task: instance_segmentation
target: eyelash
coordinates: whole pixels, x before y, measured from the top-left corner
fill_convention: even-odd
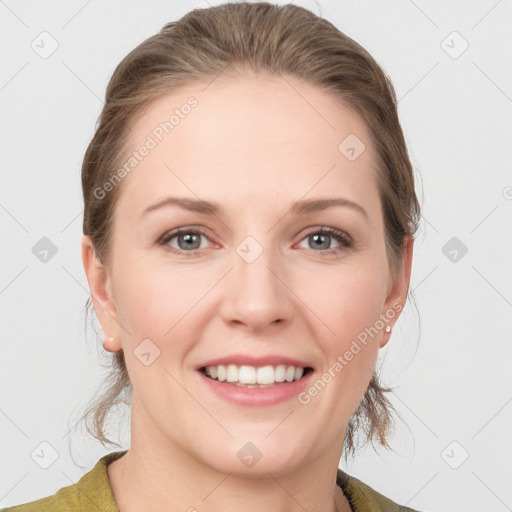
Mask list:
[[[353,239],[346,233],[337,229],[328,227],[321,227],[307,233],[302,240],[316,234],[325,234],[329,235],[337,241],[343,247],[320,251],[312,251],[324,255],[331,255],[340,252],[343,248],[348,249],[352,248],[354,244]],[[208,235],[202,230],[198,228],[179,228],[163,235],[158,241],[158,245],[162,246],[166,246],[166,249],[176,254],[182,255],[187,254],[195,255],[206,249],[198,249],[191,251],[183,251],[167,245],[170,240],[182,234],[197,234],[202,235],[209,239]]]

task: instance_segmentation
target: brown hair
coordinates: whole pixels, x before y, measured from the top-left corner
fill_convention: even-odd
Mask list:
[[[330,93],[342,103],[354,109],[366,123],[377,154],[378,184],[384,219],[388,262],[391,274],[395,276],[402,264],[402,253],[407,237],[413,237],[418,227],[420,208],[415,192],[413,172],[398,116],[396,95],[391,80],[365,49],[326,20],[303,8],[291,4],[280,6],[262,2],[254,3],[238,2],[202,9],[194,9],[177,21],[166,24],[160,32],[145,40],[125,57],[116,68],[108,84],[105,101],[94,136],[85,153],[82,169],[82,183],[84,202],[83,233],[91,236],[97,256],[106,266],[110,266],[109,251],[113,212],[122,187],[118,186],[101,198],[94,192],[111,178],[120,164],[134,119],[154,100],[176,87],[199,80],[216,77],[232,65],[231,72],[250,69],[256,72],[293,75]],[[343,448],[345,455],[355,453],[355,435],[362,425],[366,435],[365,443],[376,438],[385,448],[392,423],[391,411],[396,412],[385,394],[392,389],[380,386],[378,374],[374,372],[363,399],[348,424]],[[119,403],[124,391],[132,392],[122,350],[111,356],[110,373],[101,388],[106,388],[102,395],[93,399],[81,419],[86,421],[88,432],[103,443],[115,444],[104,435],[105,418],[114,406]],[[85,310],[92,309],[90,298]]]

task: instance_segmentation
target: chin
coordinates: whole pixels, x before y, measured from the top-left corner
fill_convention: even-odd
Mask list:
[[[232,440],[226,445],[215,447],[210,447],[208,461],[204,460],[204,454],[202,458],[206,464],[216,471],[240,478],[268,478],[270,474],[275,477],[293,472],[294,468],[298,468],[304,463],[305,447],[303,442],[299,448],[295,443],[286,444],[284,440],[277,438],[271,441],[262,435],[259,441],[253,437],[253,441]],[[212,461],[217,461],[213,465]]]
[[[289,461],[270,459],[263,457],[251,466],[247,465],[238,461],[234,462],[233,459],[225,460],[223,464],[213,468],[222,473],[230,474],[231,477],[247,479],[251,479],[260,478],[265,479],[269,478],[269,474],[275,477],[279,477],[294,471],[295,468],[300,466],[299,461]]]

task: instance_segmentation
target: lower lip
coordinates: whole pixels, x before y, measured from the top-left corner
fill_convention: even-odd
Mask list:
[[[198,371],[201,380],[215,393],[219,396],[237,405],[256,406],[268,406],[280,403],[297,397],[308,385],[314,372],[312,370],[298,381],[280,383],[271,387],[263,388],[250,388],[241,386],[231,383],[221,382],[207,377],[202,372]]]

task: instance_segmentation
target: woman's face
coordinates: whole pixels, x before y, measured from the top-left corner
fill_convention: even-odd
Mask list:
[[[330,95],[293,77],[246,76],[234,79],[221,78],[180,88],[153,103],[133,125],[126,167],[120,184],[105,185],[98,194],[111,194],[114,187],[122,187],[114,218],[111,271],[102,274],[93,264],[85,264],[96,309],[106,336],[116,340],[106,345],[110,351],[123,349],[132,387],[132,449],[151,450],[173,456],[178,452],[219,471],[246,474],[284,472],[321,458],[338,462],[347,423],[363,397],[374,369],[379,348],[389,341],[383,327],[394,324],[406,297],[411,251],[407,253],[405,269],[393,281],[387,266],[382,210],[377,188],[374,151],[362,119],[333,100]],[[228,380],[272,382],[286,379],[264,388],[237,386],[235,382],[219,381],[223,376],[225,366]],[[289,366],[310,368],[299,381],[288,383],[286,377],[301,375]],[[213,367],[214,381],[200,370],[206,366]],[[326,199],[340,201],[322,209]],[[189,208],[179,206],[171,197],[182,200]],[[90,241],[84,236],[84,255]]]

